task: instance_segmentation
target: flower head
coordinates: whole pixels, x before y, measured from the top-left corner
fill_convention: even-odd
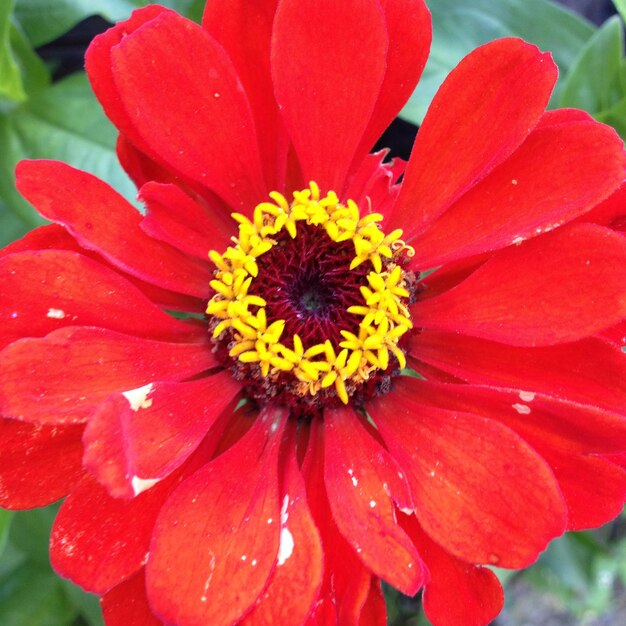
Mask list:
[[[160,6],[145,7],[95,40],[87,54],[87,69],[99,101],[120,132],[118,153],[146,208],[145,216],[95,177],[55,161],[24,162],[16,170],[20,192],[52,223],[1,251],[0,403],[2,450],[0,503],[15,508],[46,504],[66,495],[52,532],[51,555],[56,571],[102,597],[106,624],[384,624],[381,579],[410,595],[423,588],[425,610],[435,625],[487,624],[502,608],[502,590],[489,566],[516,568],[532,563],[550,540],[569,529],[593,528],[617,515],[624,501],[626,474],[619,463],[626,448],[626,360],[611,331],[626,317],[626,242],[619,233],[582,217],[621,186],[626,160],[618,135],[578,110],[544,111],[557,75],[550,56],[515,38],[484,45],[464,59],[438,90],[407,164],[368,151],[414,89],[430,45],[430,18],[422,0],[263,0],[208,3],[201,27]]]

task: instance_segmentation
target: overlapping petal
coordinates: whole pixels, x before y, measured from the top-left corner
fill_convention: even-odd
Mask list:
[[[283,189],[286,170],[288,138],[283,128],[281,119],[271,84],[270,52],[273,22],[278,0],[236,0],[232,2],[207,2],[203,14],[202,25],[224,48],[235,67],[250,102],[257,128],[262,130],[257,136],[266,181],[269,189]]]
[[[288,437],[283,444],[286,448],[281,491],[281,541],[277,564],[268,586],[255,607],[241,623],[246,626],[273,626],[279,624],[303,624],[311,612],[322,582],[324,564],[320,536],[308,505],[304,481],[296,459],[295,428],[291,428]]]
[[[139,197],[146,204],[147,214],[140,224],[141,229],[153,238],[164,241],[186,253],[206,261],[208,249],[223,250],[231,243],[230,239],[233,234],[232,220],[227,220],[225,213],[210,206],[206,202],[202,207],[199,200],[195,201],[176,185],[149,182],[141,187]]]
[[[403,228],[405,239],[409,242],[473,186],[507,158],[519,147],[539,120],[547,104],[557,76],[557,69],[549,55],[518,39],[501,39],[480,47],[465,57],[446,79],[431,104],[416,139],[398,200],[392,214],[394,222]]]
[[[44,424],[84,422],[108,395],[115,392],[129,392],[159,380],[181,380],[195,375],[214,366],[216,362],[206,341],[191,343],[174,343],[142,339],[98,328],[86,327],[70,327],[54,331],[42,339],[20,339],[0,352],[0,413],[7,417]]]
[[[577,340],[596,333],[626,317],[626,272],[614,269],[626,267],[626,239],[605,228],[583,224],[561,228],[542,237],[502,251],[493,257],[457,286],[433,298],[423,300],[413,308],[415,323],[422,328],[452,331],[518,346],[547,345]]]
[[[178,321],[165,313],[119,274],[82,254],[61,250],[43,250],[11,254],[0,259],[0,270],[4,277],[0,287],[0,347],[23,337],[37,337],[66,326],[95,326],[127,334],[154,339],[166,340],[202,338],[203,328]]]
[[[0,503],[15,507],[44,504],[71,491],[52,530],[52,562],[59,573],[102,596],[107,625],[223,625],[383,626],[386,617],[381,578],[412,595],[424,586],[424,610],[435,626],[479,626],[494,618],[502,606],[502,589],[487,565],[525,567],[563,530],[593,527],[617,515],[626,496],[626,364],[619,344],[626,313],[626,245],[621,226],[626,156],[615,133],[576,110],[544,112],[557,74],[551,57],[517,38],[489,43],[466,57],[441,87],[420,131],[409,164],[366,153],[413,89],[426,60],[432,30],[424,0],[238,0],[208,3],[201,27],[162,7],[147,6],[96,39],[87,56],[87,71],[106,112],[119,129],[118,156],[140,190],[145,215],[92,175],[49,160],[19,166],[18,188],[52,223],[0,252],[0,444]],[[277,364],[268,376],[231,359],[229,340],[213,342],[206,321],[174,319],[167,310],[205,312],[213,269],[206,252],[228,248],[235,233],[227,216],[234,210],[249,215],[272,189],[288,195],[312,179],[325,192],[356,200],[362,213],[383,213],[386,231],[398,228],[416,252],[402,277],[413,323],[397,345],[426,381],[399,375],[396,356],[388,370],[360,363],[358,380],[346,375],[349,407],[333,404],[333,390],[298,378],[290,388]],[[415,279],[408,269],[438,271]],[[397,235],[392,247],[411,255]]]
[[[400,110],[417,85],[429,54],[432,35],[430,15],[424,0],[381,0],[381,5],[384,11],[388,41],[385,74],[375,106],[368,125],[363,134],[355,162],[359,161],[372,147]]]
[[[430,580],[426,582],[423,597],[423,604],[426,615],[438,626],[457,626],[461,624],[469,626],[481,626],[490,622],[502,609],[504,598],[502,587],[494,573],[487,568],[471,564],[456,558],[429,538],[413,517],[402,519],[402,524],[422,554],[430,574]]]
[[[168,499],[159,514],[150,548],[150,558],[146,566],[148,597],[156,614],[167,623],[227,625],[243,617],[266,587],[270,576],[288,545],[281,526],[278,487],[278,458],[285,417],[282,409],[269,409],[261,414],[246,436],[226,452],[185,480]]]
[[[0,479],[0,506],[11,509],[24,509],[47,505],[67,495],[79,481],[85,472],[82,466],[82,426],[59,426],[35,425],[10,419],[0,418]]]
[[[194,451],[223,412],[233,409],[242,388],[226,371],[211,376],[186,382],[157,382],[135,390],[111,395],[102,402],[90,419],[84,434],[84,464],[113,497],[133,497],[160,481],[180,466]]]
[[[161,626],[162,624],[153,614],[147,602],[145,587],[145,575],[143,567],[141,570],[111,590],[103,596],[101,601],[103,616],[107,626],[127,626],[131,624],[135,626]]]
[[[334,190],[340,193],[343,189],[349,168],[373,113],[384,76],[388,41],[384,14],[378,0],[283,0],[279,3],[274,22],[271,58],[274,89],[284,122],[299,158],[305,180],[315,180],[321,188]]]
[[[212,190],[238,209],[255,203],[267,192],[262,171],[254,121],[248,100],[232,63],[222,47],[200,26],[171,12],[163,12],[144,26],[125,37],[111,49],[111,71],[118,98],[126,111],[130,122],[144,145],[163,162],[195,182]],[[192,59],[194,63],[180,65],[180,55]],[[171,77],[167,85],[163,84],[164,77]],[[176,55],[171,55],[170,50],[178,50]]]
[[[147,236],[140,228],[141,214],[108,185],[92,175],[56,161],[22,161],[16,171],[18,189],[37,209],[44,217],[65,226],[83,247],[96,251],[122,270],[159,287],[198,297],[207,297],[210,274],[208,264],[204,264],[159,241]]]
[[[325,456],[324,469],[325,483],[332,515],[340,531],[355,550],[367,567],[407,595],[414,595],[423,583],[422,565],[418,553],[409,539],[397,525],[394,500],[402,507],[411,510],[412,506],[411,497],[399,467],[390,456],[364,429],[355,413],[349,408],[325,412]]]
[[[52,565],[58,573],[92,592],[102,594],[117,586],[143,566],[148,556],[152,528],[167,491],[167,486],[163,485],[144,493],[131,501],[111,498],[106,492],[92,477],[86,475],[77,487],[64,502],[55,520],[51,536],[50,552]]]
[[[523,437],[549,464],[558,482],[568,508],[568,529],[578,530],[600,525],[614,518],[622,508],[626,494],[623,470],[606,460],[606,456],[626,450],[626,417],[591,405],[580,404],[539,393],[486,386],[440,384],[401,378],[397,385],[397,392],[411,394],[423,402],[443,408],[476,413],[502,423]]]
[[[621,349],[608,341],[592,337],[571,343],[533,348],[517,347],[447,332],[427,331],[412,337],[410,350],[413,357],[463,380],[479,384],[491,384],[552,394],[560,398],[598,406],[623,414],[626,403],[626,363]]]
[[[410,485],[415,505],[415,515],[429,536],[454,555],[468,562],[514,567],[522,567],[534,562],[547,543],[565,530],[566,509],[556,481],[546,462],[516,434],[495,421],[458,411],[439,409],[422,404],[418,394],[408,394],[406,387],[401,397],[393,392],[370,404],[369,410],[391,452],[401,465]]]
[[[412,241],[416,253],[411,265],[424,270],[461,258],[518,243],[553,229],[587,211],[609,195],[624,180],[626,161],[622,141],[614,130],[590,120],[576,120],[559,124],[550,116],[545,116],[554,121],[540,124],[514,153],[484,179],[476,184],[431,225],[423,234]]]

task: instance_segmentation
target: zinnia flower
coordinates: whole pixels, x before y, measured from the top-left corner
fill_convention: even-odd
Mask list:
[[[517,39],[498,40],[474,51],[448,76],[429,109],[407,164],[368,151],[414,89],[430,47],[430,16],[421,0],[236,0],[208,3],[201,27],[164,8],[148,5],[92,42],[86,64],[97,97],[120,133],[119,155],[147,210],[144,216],[98,178],[55,161],[23,162],[16,171],[19,190],[51,223],[1,251],[0,401],[2,449],[0,503],[13,509],[44,505],[66,495],[51,534],[51,560],[57,572],[100,596],[107,625],[384,624],[381,579],[410,596],[423,588],[425,612],[435,625],[484,625],[500,611],[503,591],[489,566],[519,568],[532,564],[550,540],[568,530],[596,527],[617,515],[625,502],[626,474],[619,464],[626,448],[626,356],[601,333],[626,318],[626,240],[612,229],[577,219],[613,193],[624,180],[626,158],[617,133],[577,110],[545,111],[558,72],[549,55]]]

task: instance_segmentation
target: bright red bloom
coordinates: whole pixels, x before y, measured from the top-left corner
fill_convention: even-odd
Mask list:
[[[102,597],[107,625],[294,624],[381,625],[386,620],[380,578],[410,595],[423,587],[425,611],[435,625],[487,624],[502,608],[502,589],[487,565],[515,568],[530,565],[549,541],[564,531],[598,526],[620,513],[626,492],[626,473],[618,463],[626,449],[626,356],[604,333],[626,317],[626,240],[614,230],[579,218],[612,194],[624,180],[625,154],[616,132],[576,110],[544,112],[557,75],[550,56],[517,39],[500,40],[477,49],[454,70],[435,97],[406,166],[367,152],[413,90],[431,43],[429,14],[421,0],[236,0],[209,3],[201,27],[155,5],[141,10],[93,41],[86,66],[104,110],[120,130],[119,155],[148,210],[144,217],[105,183],[58,162],[23,162],[16,173],[20,191],[53,224],[39,229],[0,252],[0,401],[2,449],[0,503],[13,508],[39,507],[68,494],[53,528],[51,554],[55,570]],[[207,318],[174,319],[166,310],[203,313]],[[406,375],[405,358],[420,378]]]

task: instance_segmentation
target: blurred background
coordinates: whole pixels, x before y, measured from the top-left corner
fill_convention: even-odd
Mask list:
[[[83,68],[84,52],[91,39],[113,22],[126,18],[132,9],[149,3],[139,0],[0,0],[0,246],[8,243],[43,222],[15,190],[12,173],[16,163],[23,158],[51,158],[63,160],[103,178],[134,203],[135,190],[115,160],[115,129],[107,122],[91,92]],[[417,91],[376,147],[391,147],[392,155],[407,158],[425,110],[443,78],[465,54],[476,46],[501,36],[519,36],[553,53],[561,74],[550,106],[582,108],[626,136],[626,63],[624,59],[624,21],[626,0],[428,0],[433,17],[434,35],[431,57]],[[626,522],[623,517],[597,531],[571,534],[552,543],[535,566],[523,572],[497,571],[506,588],[507,604],[494,626],[619,626],[626,623]],[[54,575],[48,563],[47,542],[56,507],[16,513],[0,510],[0,626],[101,626],[98,600]],[[429,624],[421,613],[419,598],[406,598],[386,588],[390,625],[419,626]],[[199,22],[204,0],[167,0],[162,3]]]

